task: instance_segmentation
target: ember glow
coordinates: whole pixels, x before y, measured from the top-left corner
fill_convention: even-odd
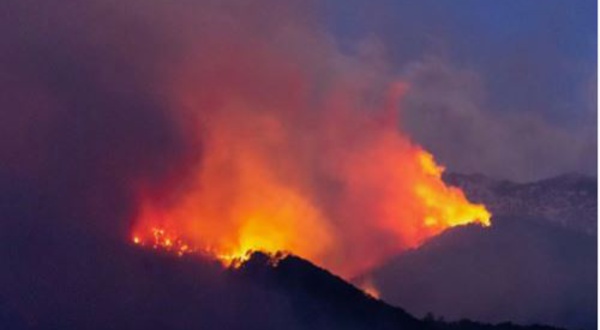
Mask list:
[[[380,299],[380,292],[377,288],[373,283],[371,279],[364,279],[358,286],[364,293],[371,297],[375,299]]]
[[[137,233],[132,236],[132,242],[137,245],[151,247],[155,249],[161,249],[175,253],[181,256],[187,253],[193,253],[197,251],[191,247],[174,233],[169,232],[163,228],[151,227],[148,232],[143,235],[137,234]]]

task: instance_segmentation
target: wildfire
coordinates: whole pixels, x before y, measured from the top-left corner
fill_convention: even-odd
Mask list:
[[[189,253],[197,252],[197,250],[192,248],[174,233],[168,232],[163,228],[152,227],[149,231],[149,235],[145,236],[138,234],[134,234],[132,237],[132,242],[137,245],[144,246],[149,246],[155,249],[161,249],[175,253],[180,256]]]
[[[131,238],[132,243],[143,247],[149,247],[169,252],[181,256],[188,254],[201,254],[207,257],[217,259],[224,267],[234,268],[238,268],[248,261],[253,253],[259,251],[269,255],[270,266],[276,266],[288,253],[281,251],[274,253],[262,250],[248,249],[242,249],[230,254],[224,254],[208,248],[202,249],[188,245],[183,239],[174,233],[161,228],[152,227],[146,235],[134,234]]]
[[[401,133],[388,117],[385,122],[355,110],[351,101],[353,95],[343,91],[331,96],[319,111],[313,111],[307,119],[304,111],[305,103],[294,98],[271,105],[261,99],[258,112],[252,107],[257,101],[233,99],[220,103],[219,108],[199,118],[202,135],[202,158],[182,189],[159,191],[141,188],[139,192],[139,210],[133,226],[134,244],[166,249],[181,255],[194,252],[210,255],[228,266],[238,265],[248,257],[248,251],[262,251],[273,254],[279,251],[289,251],[348,278],[361,274],[406,249],[417,247],[428,239],[451,227],[474,223],[489,227],[491,215],[484,206],[469,202],[460,189],[447,186],[441,179],[444,168],[435,163],[434,157]],[[182,96],[186,109],[200,108],[203,103],[193,90]]]
[[[339,265],[353,259],[339,260],[328,259],[327,252],[337,252],[345,243],[334,240],[334,228],[327,228],[328,222],[321,213],[295,193],[267,180],[263,186],[258,182],[252,182],[256,196],[247,196],[249,200],[223,213],[226,219],[229,212],[232,229],[227,226],[220,227],[219,222],[202,223],[195,214],[211,214],[212,207],[203,208],[191,202],[204,200],[209,196],[192,194],[186,202],[166,212],[147,202],[142,208],[132,240],[135,244],[170,251],[180,255],[191,253],[199,253],[216,258],[228,267],[237,267],[247,260],[251,251],[263,251],[269,253],[280,251],[289,251],[327,266],[342,269]],[[375,233],[385,232],[397,238],[399,244],[394,249],[416,247],[426,239],[450,227],[472,223],[478,223],[485,226],[490,226],[490,214],[484,206],[469,203],[460,189],[446,186],[441,179],[443,169],[435,164],[431,155],[422,151],[415,157],[424,177],[414,183],[410,199],[418,205],[404,204],[401,198],[392,203],[385,199],[386,184],[382,186],[384,196],[375,205],[381,209],[369,210],[373,205],[362,202],[367,211],[385,221],[380,221]],[[421,221],[413,222],[413,227],[403,226],[402,217],[416,216]],[[374,264],[376,256],[357,266],[362,269]],[[373,225],[365,224],[363,235],[370,235],[369,230],[374,230]],[[365,291],[376,298],[377,293],[373,286],[369,286]],[[393,185],[395,176],[391,174],[389,183]],[[376,249],[376,243],[370,246],[360,248]],[[361,180],[372,181],[365,174]],[[356,182],[357,188],[361,187],[362,183]],[[168,230],[174,225],[178,230]],[[397,192],[390,191],[392,198]],[[368,243],[357,241],[359,245]],[[303,227],[304,223],[313,225]],[[387,247],[381,246],[382,252]],[[349,209],[354,209],[350,203]]]

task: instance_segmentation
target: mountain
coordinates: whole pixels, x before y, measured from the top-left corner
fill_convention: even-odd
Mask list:
[[[264,288],[282,293],[290,299],[292,308],[300,315],[298,319],[303,328],[312,329],[421,329],[488,330],[547,329],[557,329],[550,327],[537,325],[528,327],[519,326],[509,323],[494,325],[478,323],[463,319],[457,322],[446,322],[429,317],[421,320],[414,317],[399,308],[391,306],[381,300],[375,299],[338,277],[321,268],[317,267],[305,260],[292,255],[287,256],[273,264],[272,258],[260,253],[254,253],[249,261],[244,264],[236,273],[253,283],[257,283]]]
[[[420,320],[402,310],[370,297],[338,277],[300,258],[291,255],[272,257],[256,252],[241,267],[225,269],[217,263],[194,255],[177,256],[156,250],[147,250],[111,243],[112,249],[94,242],[82,242],[75,238],[57,244],[43,254],[33,255],[32,251],[0,250],[0,259],[7,268],[0,275],[0,329],[10,329],[260,329],[372,329],[537,330],[553,330],[549,327],[521,327],[510,324],[492,326],[468,321],[448,323],[433,319]]]
[[[597,180],[592,177],[576,174],[567,174],[547,179],[529,183],[517,183],[504,180],[497,180],[479,174],[469,175],[453,173],[444,174],[444,179],[448,184],[462,188],[470,200],[485,204],[495,217],[523,217],[546,220],[560,226],[593,235],[597,234]]]
[[[0,240],[0,329],[99,329],[292,329],[347,329],[550,330],[550,327],[514,325],[505,321],[523,324],[550,324],[572,328],[594,328],[596,319],[596,237],[545,219],[494,216],[492,228],[468,227],[456,228],[432,240],[420,248],[399,256],[371,274],[375,285],[379,287],[383,300],[374,299],[335,275],[293,255],[271,257],[256,252],[239,268],[225,269],[220,264],[197,255],[176,256],[163,251],[142,248],[123,242],[128,233],[108,235],[89,223],[89,213],[84,217],[73,208],[40,208],[36,199],[25,198],[20,194],[11,194],[10,204],[5,202]],[[449,322],[433,317],[423,317],[429,312],[445,317]],[[466,318],[497,325],[464,320]]]
[[[468,226],[454,228],[431,240],[419,248],[401,254],[367,275],[382,294],[382,299],[396,306],[401,306],[414,315],[421,316],[431,312],[450,320],[465,318],[494,323],[509,320],[523,324],[542,323],[574,329],[595,329],[597,322],[597,287],[596,184],[595,180],[587,177],[568,175],[531,183],[516,183],[491,179],[484,176],[452,174],[445,176],[446,182],[463,188],[471,200],[484,203],[493,214],[491,227]]]

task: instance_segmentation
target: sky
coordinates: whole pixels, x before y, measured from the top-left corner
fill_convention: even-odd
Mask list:
[[[405,117],[400,124],[453,171],[466,172],[480,172],[498,177],[522,181],[534,180],[567,172],[596,173],[596,63],[597,42],[596,27],[596,2],[588,0],[575,2],[563,0],[535,1],[480,1],[472,0],[448,1],[342,1],[328,0],[323,2],[323,19],[341,48],[350,54],[366,43],[383,55],[390,65],[390,71],[413,82],[416,97],[409,96],[403,110]]]

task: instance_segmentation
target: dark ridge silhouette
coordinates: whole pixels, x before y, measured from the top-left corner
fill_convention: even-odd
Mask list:
[[[274,258],[281,259],[274,262],[272,257],[262,252],[254,252],[246,263],[242,264],[239,269],[232,270],[232,275],[239,276],[250,283],[257,284],[268,291],[275,290],[290,298],[292,309],[298,312],[301,326],[312,329],[454,329],[458,330],[469,329],[477,330],[482,329],[515,330],[519,329],[538,330],[558,329],[552,327],[536,325],[526,327],[507,323],[491,325],[464,320],[447,323],[442,320],[418,319],[399,308],[390,305],[381,300],[371,297],[342,279],[324,269],[320,268],[305,260],[293,255]]]
[[[323,269],[317,267],[305,260],[292,255],[287,256],[277,262],[276,266],[271,266],[271,258],[263,253],[255,252],[249,260],[241,266],[239,270],[234,271],[250,282],[257,283],[268,290],[274,289],[283,291],[291,300],[294,310],[298,311],[302,325],[311,328],[328,328],[332,326],[342,326],[346,328],[394,329],[400,325],[406,329],[422,329],[423,323],[399,308],[392,307],[379,300],[373,298],[336,276]]]
[[[157,250],[144,250],[133,246],[110,243],[108,247],[95,241],[84,248],[74,239],[70,242],[65,242],[59,251],[58,244],[42,258],[28,259],[27,254],[17,260],[10,258],[10,250],[0,250],[0,261],[11,268],[0,274],[0,329],[66,329],[262,329],[468,329],[481,330],[554,329],[547,327],[521,327],[510,324],[493,326],[465,321],[454,323],[417,319],[402,310],[370,297],[340,278],[300,258],[289,255],[276,262],[264,253],[254,253],[247,262],[237,269],[225,269],[217,262],[194,255],[177,256]]]

